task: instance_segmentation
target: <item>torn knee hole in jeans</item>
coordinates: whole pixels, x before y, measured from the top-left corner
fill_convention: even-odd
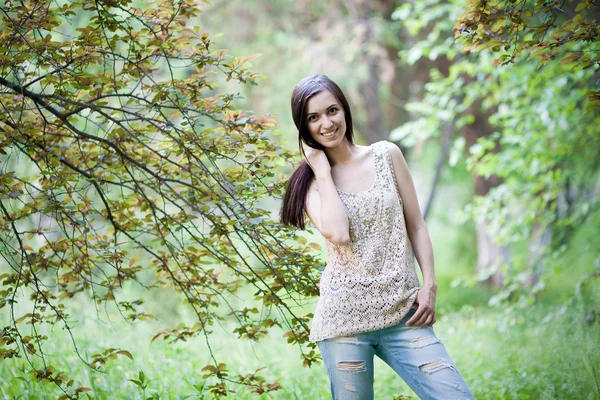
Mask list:
[[[413,348],[419,348],[434,344],[439,342],[438,338],[434,336],[423,336],[425,337],[420,337],[416,339],[411,342],[413,344]]]
[[[343,361],[337,363],[337,366],[340,371],[353,372],[361,372],[366,370],[366,365],[365,361]]]
[[[428,373],[432,373],[445,368],[451,367],[451,365],[444,360],[440,359],[420,365],[419,368],[422,372]]]

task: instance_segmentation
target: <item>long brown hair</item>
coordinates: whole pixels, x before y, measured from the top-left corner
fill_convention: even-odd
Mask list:
[[[298,143],[300,152],[306,157],[302,144],[324,151],[324,147],[312,138],[306,125],[306,104],[311,97],[322,91],[330,91],[342,105],[345,117],[346,127],[345,138],[353,144],[353,129],[352,118],[349,104],[344,94],[337,84],[324,75],[315,74],[303,78],[294,88],[291,99],[291,107],[293,119],[298,131]],[[305,158],[289,179],[280,212],[280,220],[283,224],[294,226],[300,229],[305,229],[304,216],[306,197],[310,183],[314,174]]]

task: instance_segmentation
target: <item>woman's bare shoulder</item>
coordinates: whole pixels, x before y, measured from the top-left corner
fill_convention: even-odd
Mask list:
[[[402,152],[399,146],[398,146],[394,143],[390,141],[386,141],[387,148],[392,158],[396,157],[397,158],[403,157]]]
[[[391,161],[393,166],[395,170],[403,170],[408,168],[407,162],[399,146],[392,142],[387,141],[387,146]]]

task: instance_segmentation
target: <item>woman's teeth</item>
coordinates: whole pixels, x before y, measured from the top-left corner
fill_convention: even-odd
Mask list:
[[[332,132],[324,134],[321,134],[326,138],[328,138],[334,136],[335,132],[336,134],[337,129]]]

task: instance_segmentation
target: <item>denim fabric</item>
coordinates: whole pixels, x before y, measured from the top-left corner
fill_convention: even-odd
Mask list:
[[[373,385],[374,374],[373,367],[373,356],[376,355],[388,364],[410,387],[420,398],[433,400],[448,399],[455,400],[474,399],[461,375],[449,356],[440,340],[436,336],[431,326],[411,327],[404,324],[416,311],[412,308],[405,318],[396,325],[376,331],[361,333],[346,337],[330,338],[317,342],[330,379],[332,398],[336,400],[369,400],[374,398]]]

